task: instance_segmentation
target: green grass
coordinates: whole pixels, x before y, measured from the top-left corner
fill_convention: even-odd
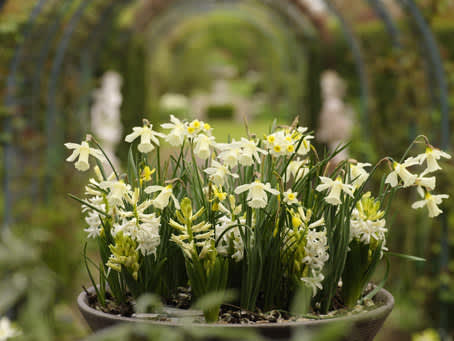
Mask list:
[[[211,120],[207,122],[213,127],[213,134],[216,138],[216,142],[227,142],[230,136],[230,140],[234,139],[238,140],[242,137],[247,137],[246,127],[245,127],[244,123],[240,123],[233,120]],[[258,119],[248,123],[249,127],[249,133],[258,135],[256,136],[262,138],[262,136],[269,133],[272,122],[271,120],[260,120]],[[283,122],[277,122],[280,123],[285,123]]]

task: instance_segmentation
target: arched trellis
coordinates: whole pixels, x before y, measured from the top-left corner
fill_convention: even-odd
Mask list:
[[[59,85],[62,81],[63,66],[67,55],[67,51],[74,43],[76,32],[80,27],[86,25],[85,16],[87,9],[96,7],[95,20],[89,27],[98,34],[89,35],[78,44],[88,49],[80,55],[81,69],[85,71],[79,80],[80,84],[89,85],[92,75],[91,70],[96,62],[96,51],[107,34],[102,28],[108,27],[114,18],[113,14],[132,2],[127,0],[119,1],[81,0],[76,7],[73,1],[38,0],[30,14],[28,22],[24,25],[22,42],[17,47],[11,62],[6,84],[6,96],[3,102],[9,113],[3,124],[4,136],[11,137],[4,142],[4,174],[3,178],[4,196],[4,225],[9,226],[13,220],[13,210],[14,196],[12,195],[11,182],[17,169],[14,168],[16,149],[12,142],[14,131],[12,123],[13,116],[24,112],[30,109],[32,119],[37,116],[39,109],[39,97],[45,90],[47,101],[47,115],[48,163],[50,167],[53,153],[58,152],[58,140],[55,133],[58,121],[61,117],[63,110],[56,101]],[[446,150],[449,146],[450,140],[449,117],[449,106],[447,84],[439,51],[434,38],[427,23],[413,0],[396,0],[413,21],[416,29],[422,37],[421,43],[427,68],[432,82],[429,86],[436,89],[434,93],[434,107],[440,111],[442,117],[440,126],[441,146]],[[362,55],[361,45],[348,23],[330,0],[324,0],[331,12],[338,20],[355,61],[356,70],[360,84],[360,94],[363,119],[367,119],[370,95],[367,66]],[[56,15],[44,28],[43,43],[37,51],[32,53],[35,70],[32,74],[22,74],[21,67],[26,61],[26,51],[31,45],[31,34],[46,5],[56,8]],[[329,35],[320,20],[313,16],[308,15],[309,11],[299,0],[285,0],[281,1],[263,0],[264,4],[274,11],[280,10],[293,23],[292,16],[308,16],[315,30],[319,32],[321,38],[325,39]],[[394,46],[401,48],[400,31],[381,0],[366,0],[384,24]],[[176,1],[147,1],[152,16],[145,22],[153,24],[153,18],[162,14],[168,8],[176,5]],[[448,259],[447,230],[447,222],[444,221],[441,266],[446,267]],[[219,3],[225,3],[229,0],[219,1],[204,0],[215,6]],[[49,82],[45,88],[42,79],[49,74]],[[85,95],[79,101],[87,101],[89,91],[84,91]],[[51,64],[50,70],[46,75],[44,64]],[[3,8],[5,1],[0,0],[0,12]],[[52,174],[49,168],[48,177],[51,181]]]
[[[305,20],[294,20],[294,25],[289,25],[297,28],[289,31],[289,26],[285,21],[286,17],[279,13],[261,18],[257,17],[261,15],[266,15],[267,9],[257,5],[244,7],[248,5],[243,1],[239,0],[223,2],[215,6],[211,3],[187,0],[179,2],[178,6],[170,8],[154,19],[148,17],[149,23],[143,24],[141,29],[144,31],[150,30],[146,33],[147,39],[147,48],[151,59],[159,46],[168,38],[174,30],[181,26],[183,22],[206,16],[218,10],[235,18],[248,23],[262,36],[269,42],[278,57],[279,70],[284,70],[288,71],[298,63],[303,64],[298,60],[307,60],[307,50],[305,52],[304,39],[313,39],[311,29]],[[190,44],[184,48],[191,49]],[[272,83],[276,83],[273,79]]]

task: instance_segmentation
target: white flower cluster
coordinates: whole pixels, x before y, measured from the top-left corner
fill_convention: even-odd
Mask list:
[[[283,156],[289,156],[295,153],[302,156],[306,155],[310,150],[310,141],[314,137],[310,135],[305,135],[301,141],[302,136],[307,130],[307,128],[299,127],[295,130],[286,129],[284,130],[279,130],[271,134],[266,137],[265,144],[271,155],[276,157]]]
[[[441,204],[443,199],[449,198],[449,195],[445,194],[434,194],[430,193],[435,189],[436,178],[434,176],[426,177],[427,173],[428,175],[442,169],[437,162],[442,158],[451,159],[452,156],[428,144],[424,153],[420,154],[415,157],[408,157],[403,163],[393,162],[393,170],[387,177],[385,183],[389,184],[393,187],[397,187],[401,183],[402,187],[417,186],[417,190],[422,199],[413,203],[412,208],[417,209],[427,206],[428,210],[428,215],[432,218],[437,216],[443,212],[438,206]],[[426,169],[419,175],[411,173],[407,168],[418,165],[421,165],[426,162]]]
[[[289,252],[295,253],[295,265],[297,273],[302,273],[300,280],[308,287],[312,290],[313,296],[315,296],[318,289],[322,289],[322,283],[324,279],[323,270],[325,263],[329,260],[328,245],[324,217],[312,222],[313,218],[311,210],[305,210],[302,206],[298,206],[297,211],[289,209],[292,219],[292,228],[287,231],[285,245]]]
[[[386,223],[385,219],[370,220],[364,217],[360,214],[359,210],[355,208],[352,213],[351,223],[350,228],[350,240],[356,239],[365,244],[370,244],[371,240],[380,241],[385,241],[386,238],[387,228],[385,227]]]
[[[258,247],[262,239],[280,238],[277,248],[288,256],[284,261],[294,271],[288,276],[312,289],[313,296],[321,289],[325,271],[324,266],[330,257],[327,231],[333,232],[340,219],[350,219],[350,239],[385,251],[387,228],[380,202],[362,191],[370,175],[366,169],[372,164],[351,161],[337,168],[333,174],[329,174],[329,159],[320,162],[315,152],[310,154],[312,136],[306,133],[308,129],[290,127],[276,130],[262,139],[254,137],[243,138],[227,143],[216,143],[210,125],[202,121],[181,121],[172,115],[169,122],[161,125],[166,134],[154,131],[152,125],[146,120],[124,138],[129,144],[137,139],[138,156],[133,165],[128,165],[128,177],[135,173],[134,177],[125,182],[126,176],[113,173],[107,179],[99,168],[95,167],[96,179],[90,179],[85,192],[87,199],[81,202],[89,238],[109,238],[110,259],[106,266],[121,272],[124,265],[136,280],[140,275],[140,263],[145,256],[157,255],[163,234],[168,236],[168,226],[174,228],[170,240],[179,246],[187,260],[192,261],[195,257],[210,265],[219,254],[236,262],[248,261],[248,248]],[[447,154],[427,144],[426,153],[406,159],[403,163],[392,162],[392,170],[386,178],[386,192],[379,195],[387,195],[392,187],[415,187],[423,199],[414,203],[413,208],[428,207],[430,218],[442,213],[438,205],[449,196],[432,194],[436,181],[434,176],[427,176],[441,168],[436,160],[451,157]],[[170,165],[175,167],[173,179],[165,179],[168,169],[156,162],[157,173],[150,168],[148,153],[158,150],[162,140],[180,149],[180,159],[171,159]],[[104,161],[103,151],[90,146],[91,136],[80,144],[67,143],[66,147],[74,151],[67,160],[73,162],[78,170],[85,171],[90,168],[89,155]],[[425,164],[427,168],[419,174],[413,174],[410,168]],[[268,235],[258,238],[262,228]],[[203,169],[199,160],[205,160]],[[327,227],[324,218],[329,217]]]
[[[387,251],[386,244],[386,235],[388,231],[386,227],[386,220],[383,218],[385,214],[384,211],[380,210],[380,202],[376,200],[372,197],[370,192],[366,192],[358,202],[356,206],[353,210],[350,222],[350,241],[355,240],[363,244],[371,245],[372,250],[380,246],[381,255],[383,255],[383,251]]]
[[[217,249],[220,255],[229,256],[237,262],[241,261],[244,257],[244,243],[240,231],[240,227],[237,222],[233,221],[225,215],[218,220],[218,223],[215,228],[217,238],[220,238]],[[245,224],[245,219],[239,219],[240,224]]]
[[[160,243],[159,229],[160,225],[160,217],[153,213],[146,213],[153,204],[156,207],[162,207],[162,199],[150,199],[139,203],[139,189],[131,190],[131,185],[125,184],[122,180],[116,181],[112,174],[107,181],[101,178],[99,182],[92,178],[86,188],[87,202],[90,206],[83,203],[82,210],[86,215],[85,220],[88,226],[85,230],[88,234],[88,238],[95,238],[101,235],[103,230],[101,218],[102,212],[112,217],[112,235],[114,236],[119,232],[137,242],[137,250],[144,255],[155,254],[156,250]]]

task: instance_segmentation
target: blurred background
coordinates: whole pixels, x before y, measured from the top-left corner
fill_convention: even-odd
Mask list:
[[[89,283],[82,261],[85,232],[79,205],[67,198],[66,193],[81,194],[88,175],[76,172],[71,164],[65,164],[64,141],[80,142],[89,131],[98,137],[120,167],[128,148],[120,143],[128,132],[145,117],[157,127],[171,115],[190,119],[199,118],[212,124],[218,142],[245,135],[244,121],[257,136],[267,133],[274,118],[281,124],[288,124],[298,115],[301,124],[313,130],[320,147],[334,148],[340,141],[352,141],[345,156],[374,163],[386,155],[398,157],[418,134],[426,134],[433,144],[448,151],[452,150],[452,102],[454,98],[454,0],[115,0],[0,0],[0,171],[4,183],[0,196],[3,238],[0,247],[0,313],[14,319],[33,340],[76,340],[90,334],[74,303],[82,287]],[[396,307],[376,340],[447,340],[453,335],[454,295],[454,201],[446,200],[444,217],[428,221],[424,212],[410,210],[410,203],[417,199],[409,195],[401,195],[395,200],[388,242],[390,250],[427,258],[426,263],[411,263],[397,258],[391,260],[391,271],[386,287],[395,297]],[[454,194],[454,168],[450,162],[437,186],[444,193]],[[384,275],[379,271],[377,281]]]

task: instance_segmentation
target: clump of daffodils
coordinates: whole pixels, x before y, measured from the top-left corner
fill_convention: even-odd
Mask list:
[[[146,120],[126,135],[125,140],[130,146],[124,175],[112,168],[104,168],[105,155],[93,136],[88,136],[81,144],[69,143],[64,145],[73,152],[67,159],[80,171],[94,170],[84,189],[84,198],[72,196],[81,203],[87,237],[98,244],[100,256],[99,283],[93,282],[101,304],[105,304],[105,294],[108,289],[119,305],[126,302],[128,295],[139,296],[145,293],[160,294],[165,301],[174,295],[178,286],[189,286],[195,301],[207,294],[233,289],[238,295],[236,304],[247,310],[289,309],[291,299],[300,291],[311,297],[311,310],[325,313],[331,309],[334,295],[340,290],[344,301],[349,307],[356,304],[378,263],[387,256],[386,240],[389,227],[387,217],[389,204],[397,190],[414,188],[421,198],[412,204],[414,209],[426,208],[430,218],[443,213],[440,207],[447,194],[436,194],[436,174],[441,168],[439,162],[452,156],[431,146],[425,138],[417,138],[427,146],[424,153],[397,161],[387,156],[376,165],[350,160],[331,168],[332,160],[341,149],[321,159],[311,142],[313,138],[308,129],[296,125],[280,127],[261,137],[249,135],[237,140],[217,142],[210,124],[199,120],[187,121],[171,116],[170,121],[157,128]],[[388,163],[390,169],[383,176],[381,189],[374,193],[369,183],[370,175]],[[220,304],[204,310],[207,322],[216,322]],[[164,161],[160,152],[164,147],[170,158]],[[86,265],[93,280],[91,264],[87,257]]]

